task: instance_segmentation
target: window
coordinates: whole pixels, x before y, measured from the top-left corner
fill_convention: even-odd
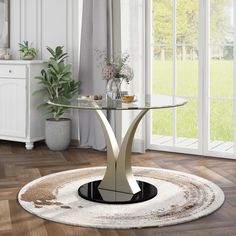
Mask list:
[[[172,151],[184,152],[196,154],[212,155],[226,157],[235,157],[234,145],[235,139],[236,112],[234,98],[236,94],[235,83],[235,74],[234,70],[236,63],[234,59],[235,51],[235,34],[234,30],[235,12],[235,0],[152,0],[147,2],[147,14],[150,20],[148,27],[151,32],[147,33],[147,39],[150,45],[148,49],[151,56],[152,64],[149,69],[151,73],[150,83],[151,93],[154,98],[158,94],[167,94],[173,96],[180,96],[188,99],[188,104],[180,108],[155,111],[150,115],[149,144],[149,148]]]

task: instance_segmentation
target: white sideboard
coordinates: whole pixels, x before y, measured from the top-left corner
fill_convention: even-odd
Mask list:
[[[41,113],[37,110],[37,106],[42,102],[42,98],[39,96],[32,96],[33,92],[38,88],[38,81],[34,77],[39,75],[43,67],[43,62],[35,60],[33,61],[13,60],[5,61],[0,59],[0,140],[7,140],[11,141],[24,142],[26,149],[31,150],[34,146],[34,142],[44,139],[44,119]]]

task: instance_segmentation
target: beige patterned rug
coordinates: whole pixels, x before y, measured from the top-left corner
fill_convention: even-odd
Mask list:
[[[134,204],[122,205],[105,204],[90,202],[79,197],[77,191],[80,186],[90,181],[101,179],[104,174],[105,168],[103,167],[80,169],[52,174],[36,180],[23,187],[19,193],[18,198],[20,204],[24,209],[33,214],[42,218],[53,221],[71,225],[89,227],[122,229],[152,227],[159,227],[179,224],[195,220],[212,213],[222,206],[224,199],[224,193],[217,185],[205,179],[192,175],[180,172],[162,169],[138,167],[134,167],[133,170],[137,179],[142,181],[149,182],[158,188],[158,195],[154,198],[148,201]]]

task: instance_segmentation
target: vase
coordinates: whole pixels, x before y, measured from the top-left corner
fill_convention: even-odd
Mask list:
[[[34,58],[34,56],[30,54],[27,55],[22,57],[23,60],[33,60]]]
[[[114,79],[109,80],[107,84],[106,93],[108,97],[114,100],[118,100],[121,99],[121,83],[122,83],[121,79],[118,78],[114,78]]]

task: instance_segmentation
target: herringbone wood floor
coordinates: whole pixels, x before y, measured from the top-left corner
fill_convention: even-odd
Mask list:
[[[161,153],[152,151],[148,152],[144,155],[133,155],[133,165],[167,168],[195,174],[203,177],[215,182],[224,190],[226,197],[226,201],[221,209],[209,216],[196,221],[180,225],[162,228],[154,228],[130,230],[104,230],[88,228],[75,227],[49,222],[31,215],[22,209],[16,201],[17,194],[21,187],[30,181],[48,174],[66,170],[91,166],[103,166],[106,162],[106,157],[105,153],[90,150],[78,149],[71,147],[68,151],[62,152],[52,152],[47,149],[44,144],[38,144],[33,151],[26,151],[22,144],[7,142],[0,142],[0,235],[3,236],[93,236],[150,236],[160,235],[189,236],[226,235],[224,236],[236,235],[236,161],[202,157],[179,154]]]

